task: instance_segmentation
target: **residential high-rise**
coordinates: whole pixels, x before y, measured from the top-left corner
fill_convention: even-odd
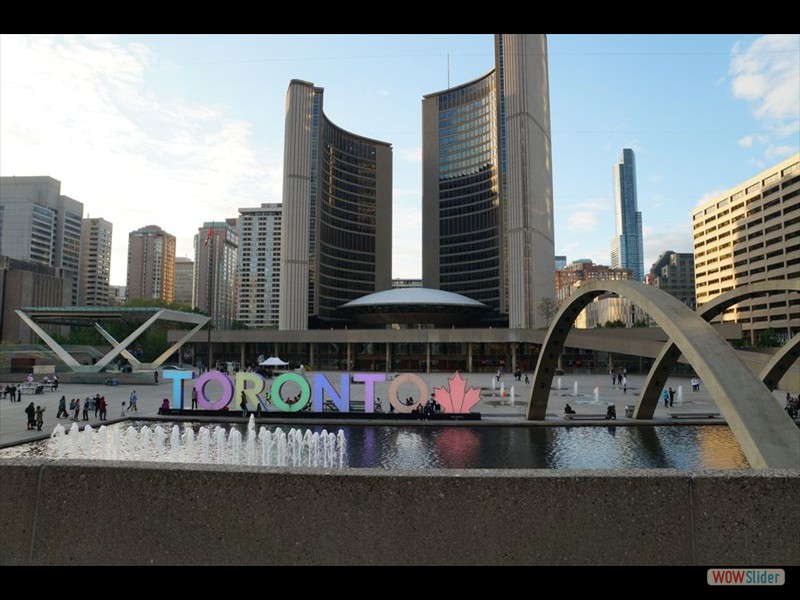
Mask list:
[[[229,219],[225,221],[205,222],[194,237],[195,259],[193,306],[209,315],[215,328],[220,329],[231,329],[236,316],[238,246],[239,242],[236,219]]]
[[[277,327],[279,319],[280,271],[280,253],[282,226],[282,204],[278,203],[271,204],[265,203],[259,207],[239,209],[238,229],[239,237],[239,271],[238,320],[245,326],[254,328]]]
[[[161,299],[171,303],[174,299],[176,238],[156,225],[148,225],[130,233],[129,240],[127,270],[127,299],[143,298],[152,299]]]
[[[79,304],[90,306],[107,306],[111,303],[109,294],[113,224],[101,218],[86,218],[82,220],[81,240],[80,275],[80,294]]]
[[[193,300],[194,260],[184,257],[176,257],[175,262],[175,291],[174,302],[192,306]]]
[[[699,308],[717,296],[740,285],[767,280],[782,280],[800,277],[800,153],[791,157],[717,196],[692,211],[696,295]],[[777,293],[739,303],[725,311],[719,320],[738,322],[752,343],[757,343],[762,332],[770,328],[785,340],[800,332],[800,301],[794,293]]]
[[[696,309],[695,292],[694,257],[692,253],[677,253],[668,249],[660,255],[651,267],[648,279],[648,283],[655,286],[676,297],[692,309]]]
[[[625,148],[622,152],[619,161],[613,168],[615,195],[615,225],[616,235],[611,243],[611,267],[616,268],[626,268],[632,270],[634,281],[644,282],[644,264],[642,222],[641,213],[638,208],[635,156],[633,150]]]
[[[333,124],[323,112],[323,89],[305,81],[291,80],[287,94],[285,133],[283,196],[283,233],[281,238],[279,324],[281,330],[300,330],[343,323],[336,310],[344,303],[367,294],[391,288],[392,210],[392,150],[390,144],[353,134]]]
[[[81,236],[81,222],[83,214],[83,204],[60,193],[61,182],[48,176],[11,177],[0,177],[0,254],[13,258],[31,261],[62,270],[73,279],[70,297],[71,305],[77,305],[79,298],[79,283]]]
[[[566,255],[555,255],[555,270],[557,271],[563,269],[567,266],[567,259]]]
[[[499,34],[495,36],[495,69],[469,83],[425,96],[422,103],[423,137],[422,219],[423,233],[423,285],[466,295],[491,307],[495,321],[516,328],[543,327],[547,324],[537,309],[544,298],[553,299],[554,261],[552,183],[547,43],[544,34]]]

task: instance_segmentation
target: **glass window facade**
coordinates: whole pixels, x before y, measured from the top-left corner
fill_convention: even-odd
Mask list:
[[[348,133],[329,122],[323,114],[318,153],[312,164],[312,207],[316,203],[318,221],[315,233],[312,225],[312,240],[317,239],[316,246],[312,241],[312,252],[316,251],[316,261],[309,260],[316,270],[317,316],[332,318],[341,304],[375,291],[376,200],[377,182],[376,144],[370,140]],[[316,177],[313,173],[315,165],[317,169]]]
[[[439,231],[440,285],[441,289],[465,295],[480,301],[498,312],[501,306],[501,269],[502,226],[497,108],[496,78],[494,72],[473,83],[438,95],[439,171]]]

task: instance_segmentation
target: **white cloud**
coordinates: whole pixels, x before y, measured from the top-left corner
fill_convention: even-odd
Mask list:
[[[599,223],[599,219],[596,213],[592,211],[581,211],[572,213],[568,218],[568,223],[572,230],[577,231],[592,231],[596,229]]]
[[[644,264],[646,273],[660,254],[667,250],[671,250],[681,253],[693,253],[693,243],[690,225],[682,223],[668,229],[643,227]]]
[[[393,198],[408,198],[412,197],[416,198],[420,198],[421,194],[420,190],[413,188],[403,188],[397,187],[393,189]]]
[[[392,272],[394,278],[421,278],[422,253],[421,242],[422,229],[421,216],[421,203],[406,200],[394,201],[393,208],[393,259]]]
[[[282,167],[279,151],[255,151],[249,123],[231,115],[224,106],[211,106],[188,99],[158,94],[148,80],[148,70],[157,58],[144,44],[123,44],[111,36],[28,36],[4,35],[0,37],[0,145],[0,171],[4,175],[51,175],[62,182],[62,193],[84,203],[84,215],[106,218],[114,224],[111,282],[124,284],[127,256],[127,232],[147,224],[158,224],[177,237],[179,255],[193,255],[192,238],[203,221],[236,216],[238,208],[281,199]]]
[[[770,145],[765,152],[765,156],[768,158],[780,158],[789,156],[797,152],[797,146],[790,146],[786,145],[776,146]]]
[[[731,89],[735,97],[743,99],[752,104],[754,116],[774,135],[781,137],[788,131],[797,130],[800,119],[800,34],[770,34],[758,38],[745,48],[741,42],[736,42],[732,49],[729,71],[731,78]],[[744,147],[749,147],[755,140],[747,136],[739,142]]]
[[[695,206],[695,208],[704,205],[705,203],[718,196],[727,190],[727,188],[719,188],[706,192],[702,195]]]
[[[751,134],[743,137],[737,141],[739,145],[744,148],[748,148],[752,146],[757,136]]]
[[[416,147],[412,148],[395,148],[395,155],[401,160],[413,163],[421,163],[422,159],[422,154],[421,147]]]
[[[587,211],[608,211],[613,209],[613,204],[610,198],[604,197],[585,200],[577,204],[578,207]]]

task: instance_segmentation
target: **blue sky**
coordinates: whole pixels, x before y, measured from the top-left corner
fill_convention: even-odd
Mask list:
[[[154,222],[178,237],[178,255],[192,256],[192,237],[203,221],[237,216],[237,208],[281,200],[285,94],[290,78],[305,79],[325,88],[325,113],[343,128],[394,144],[394,198],[393,271],[395,277],[416,277],[421,273],[420,181],[421,95],[445,88],[451,86],[475,78],[493,67],[492,35],[190,35],[28,36],[4,35],[0,37],[0,173],[4,175],[50,175],[62,181],[62,193],[84,202],[86,214],[106,218],[115,224],[111,282],[124,285],[128,231]],[[798,151],[800,143],[800,35],[548,35],[552,126],[556,253],[607,264],[613,228],[613,165],[623,147],[632,147],[637,155],[639,207],[643,214],[646,270],[662,250],[691,251],[689,211],[698,203]]]

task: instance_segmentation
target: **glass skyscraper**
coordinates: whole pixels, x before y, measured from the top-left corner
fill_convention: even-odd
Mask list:
[[[391,222],[392,158],[391,145],[345,131],[328,120],[323,111],[323,89],[305,81],[291,80],[287,96],[283,198],[283,232],[281,241],[279,329],[296,330],[342,324],[336,310],[344,303],[370,293],[391,288],[392,226]]]
[[[547,325],[537,309],[543,298],[554,297],[554,251],[549,101],[546,36],[497,34],[495,38],[495,69],[479,78],[459,86],[423,97],[423,285],[466,295],[491,307],[495,324],[513,327],[541,327]]]
[[[644,267],[642,222],[641,213],[638,209],[635,156],[633,150],[625,148],[622,152],[619,160],[613,169],[615,193],[615,225],[616,235],[611,244],[611,268],[626,268],[631,270],[635,281],[644,282]]]

